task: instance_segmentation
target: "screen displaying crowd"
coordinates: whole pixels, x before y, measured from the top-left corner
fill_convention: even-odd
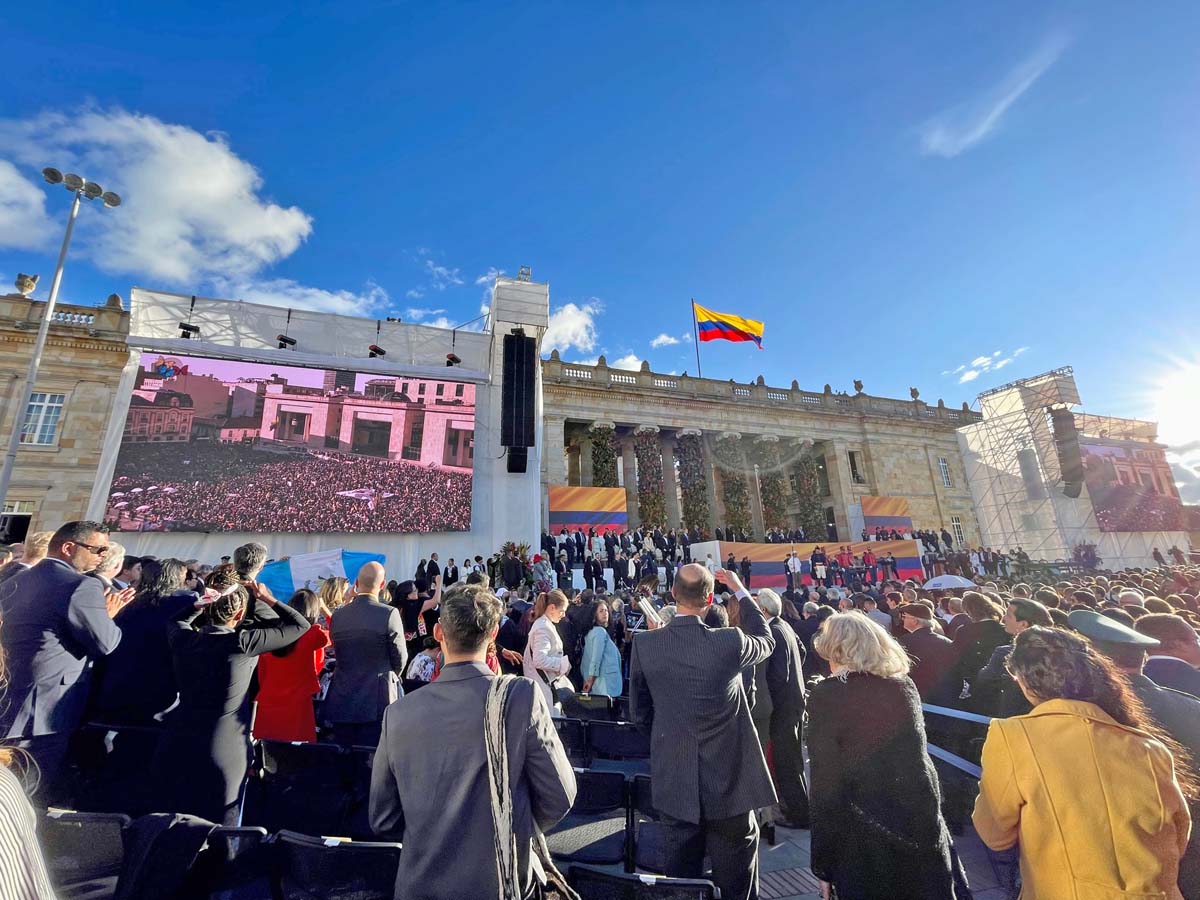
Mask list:
[[[1178,531],[1184,529],[1184,510],[1174,484],[1174,477],[1161,447],[1149,446],[1145,449],[1132,449],[1081,441],[1080,446],[1088,491],[1100,530],[1110,532]]]
[[[136,380],[105,513],[105,524],[117,531],[382,532],[434,532],[470,530],[475,386],[465,383],[198,358],[149,358]]]

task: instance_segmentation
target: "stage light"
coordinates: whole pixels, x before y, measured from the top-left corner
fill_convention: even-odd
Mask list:
[[[386,353],[386,350],[374,344],[368,346],[369,354],[369,358],[385,357]]]
[[[120,196],[113,192],[109,191],[102,194],[101,198],[105,206],[109,208],[115,208],[121,205],[122,200]]]
[[[278,342],[278,349],[284,349],[297,345],[297,340],[288,336],[285,334],[280,334],[275,337]]]
[[[61,184],[64,179],[63,173],[59,170],[51,167],[41,170],[45,181],[50,184]]]
[[[461,360],[455,353],[448,353],[446,359],[447,359],[446,366],[451,367],[457,366],[461,364]]]
[[[75,191],[80,191],[83,189],[85,182],[83,178],[73,173],[67,173],[64,177],[63,181],[64,185],[68,190]]]
[[[199,339],[200,327],[196,325],[186,322],[181,322],[179,325],[182,339]]]
[[[90,181],[85,181],[83,188],[84,195],[90,200],[99,199],[104,192],[103,188],[99,185]]]

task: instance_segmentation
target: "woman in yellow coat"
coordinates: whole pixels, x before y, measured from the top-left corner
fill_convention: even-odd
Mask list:
[[[1083,639],[1064,630],[1033,626],[1016,637],[1008,668],[1035,709],[1027,715],[992,721],[983,750],[981,782],[973,819],[981,839],[996,852],[1019,844],[1023,900],[1181,900],[1177,884],[1179,861],[1189,838],[1190,819],[1184,795],[1194,796],[1197,785],[1185,753],[1155,726],[1123,677]]]

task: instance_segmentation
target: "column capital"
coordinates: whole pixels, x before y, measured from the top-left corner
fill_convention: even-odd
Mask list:
[[[642,424],[637,426],[634,430],[634,435],[645,434],[657,434],[660,430],[658,426],[651,424]]]
[[[677,435],[681,436],[703,437],[703,431],[698,428],[689,427],[678,430]]]
[[[777,443],[781,440],[776,434],[760,434],[755,437],[755,443]]]
[[[718,436],[718,440],[733,439],[740,439],[742,436],[740,432],[732,431],[724,431]]]
[[[615,430],[616,426],[614,422],[602,420],[592,421],[588,429],[606,429]]]

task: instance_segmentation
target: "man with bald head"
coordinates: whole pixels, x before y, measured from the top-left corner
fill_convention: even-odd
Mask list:
[[[401,693],[400,678],[407,663],[403,624],[399,610],[379,600],[386,578],[383,566],[376,562],[369,562],[361,568],[356,578],[353,599],[336,610],[331,618],[330,633],[336,659],[336,667],[323,707],[323,718],[334,726],[334,739],[345,745],[376,746],[379,741],[383,712]]]
[[[741,628],[708,628],[703,621],[714,591],[714,576],[704,565],[690,564],[679,568],[670,593],[678,611],[667,625],[635,636],[632,646],[630,686],[631,718],[650,734],[654,806],[660,815],[665,847],[665,875],[694,878],[702,877],[706,853],[712,863],[713,878],[726,900],[755,900],[758,896],[758,826],[754,810],[776,804],[776,796],[752,719],[743,681],[743,671],[769,658],[776,642],[762,613],[733,571],[717,570],[715,577],[739,602]]]

